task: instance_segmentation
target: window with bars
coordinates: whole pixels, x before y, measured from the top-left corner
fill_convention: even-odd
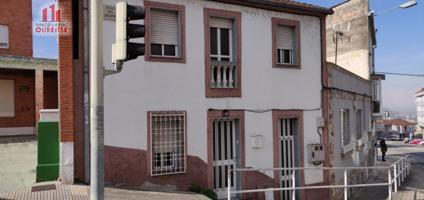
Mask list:
[[[228,19],[215,17],[211,17],[209,21],[210,41],[210,59],[216,61],[221,61],[232,62],[233,60],[232,56],[233,56],[233,19]]]
[[[363,113],[361,109],[357,109],[356,112],[356,131],[357,131],[356,135],[356,139],[358,140],[362,138],[363,136]]]
[[[277,64],[296,64],[296,42],[295,31],[295,27],[282,25],[277,25],[276,32],[276,46],[277,50],[276,52]]]
[[[152,56],[169,57],[180,57],[180,42],[179,38],[180,34],[179,27],[179,11],[151,8],[150,11],[149,27],[150,33],[150,53]]]
[[[0,25],[0,49],[5,49],[9,48],[9,30],[8,26],[4,25]]]
[[[185,145],[186,139],[185,137],[186,129],[185,125],[186,115],[185,111],[160,111],[156,112],[150,112],[150,116],[151,160],[151,175],[162,175],[180,173],[184,173],[186,170],[186,152]]]
[[[349,123],[350,118],[350,114],[348,109],[341,109],[340,112],[340,119],[341,125],[340,123],[341,131],[342,145],[345,146],[351,144],[350,129],[350,121]]]

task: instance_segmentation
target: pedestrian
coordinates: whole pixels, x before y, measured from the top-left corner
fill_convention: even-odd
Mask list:
[[[385,159],[385,155],[387,151],[387,146],[384,139],[383,138],[380,142],[380,147],[382,154],[382,161],[386,161]]]
[[[409,134],[409,142],[411,142],[414,134],[412,130]]]

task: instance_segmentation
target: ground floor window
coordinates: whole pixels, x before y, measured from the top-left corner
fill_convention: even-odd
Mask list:
[[[161,175],[179,173],[184,173],[186,170],[186,152],[185,148],[186,138],[185,136],[186,130],[185,122],[186,118],[186,113],[183,111],[160,111],[156,112],[150,112],[150,127],[151,161],[151,175]]]

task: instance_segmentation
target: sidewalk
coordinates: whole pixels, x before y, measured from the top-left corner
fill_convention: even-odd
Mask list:
[[[13,192],[5,193],[0,193],[0,200],[61,200],[89,200],[89,186],[83,185],[69,185],[58,183],[51,183],[35,186],[26,189]],[[204,196],[199,194],[187,193],[175,193],[142,191],[122,189],[110,188],[108,186],[105,190],[105,199],[110,200],[171,200],[208,200],[208,198]]]
[[[392,200],[424,200],[424,169],[422,166],[414,165],[414,161],[412,159],[412,167],[410,173],[400,187],[398,187],[398,192],[394,194],[394,189],[392,195]],[[384,186],[377,187],[367,187],[360,191],[361,192],[352,199],[356,200],[386,200],[388,197],[388,187]],[[383,183],[388,182],[387,177],[387,170],[376,170],[367,182],[368,183]],[[389,166],[397,160],[403,155],[388,155],[385,162],[377,161],[376,166]]]

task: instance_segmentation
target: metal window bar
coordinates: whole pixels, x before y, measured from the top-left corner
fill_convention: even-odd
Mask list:
[[[150,143],[151,153],[150,155],[152,160],[151,165],[151,176],[161,175],[181,173],[185,173],[186,169],[186,164],[185,133],[186,129],[185,124],[185,112],[179,111],[160,111],[156,112],[151,112],[150,116],[150,129],[151,139]]]
[[[340,188],[344,189],[344,200],[347,200],[347,188],[368,187],[387,186],[389,190],[388,195],[388,200],[392,200],[392,187],[397,187],[395,180],[399,178],[403,172],[407,176],[411,167],[411,161],[409,156],[405,156],[388,166],[359,167],[304,167],[282,168],[242,168],[230,170],[227,171],[228,177],[236,172],[257,171],[278,171],[291,170],[295,171],[308,170],[343,170],[344,174],[344,185],[330,185],[308,186],[293,187],[267,188],[263,189],[235,190],[231,190],[227,186],[227,199],[230,200],[232,195],[248,193],[253,193],[271,191],[292,191],[297,190],[320,189],[331,189]],[[388,181],[384,183],[356,184],[348,184],[347,179],[347,170],[359,170],[367,170],[371,169],[378,170],[387,170]],[[400,167],[399,171],[392,178],[392,168],[396,167],[396,166]],[[232,180],[228,179],[226,180],[229,182]],[[401,184],[402,180],[397,183]],[[400,163],[406,163],[401,165]],[[293,175],[293,181],[295,178]]]

